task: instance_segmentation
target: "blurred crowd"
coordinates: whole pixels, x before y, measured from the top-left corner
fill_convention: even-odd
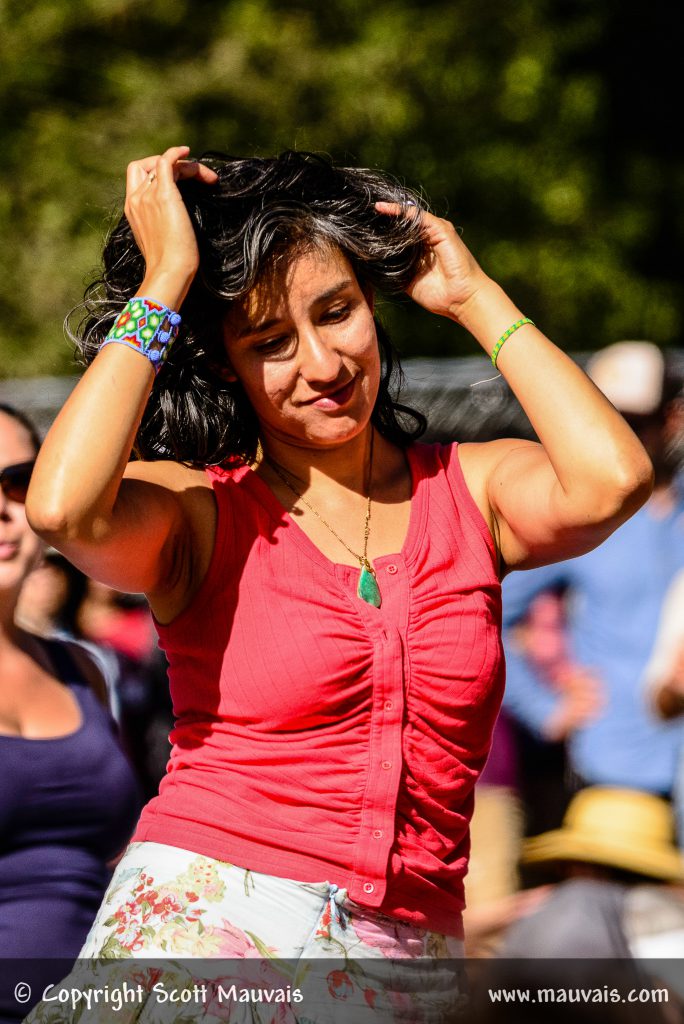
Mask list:
[[[682,382],[672,373],[661,350],[645,342],[624,342],[603,350],[589,363],[589,374],[638,432],[655,465],[656,485],[651,500],[599,548],[578,559],[508,576],[504,583],[504,633],[507,661],[507,692],[488,765],[477,789],[470,869],[467,881],[466,950],[473,957],[684,958],[684,609],[684,483],[680,469],[684,437]],[[55,550],[47,550],[20,582],[14,620],[29,634],[77,644],[86,652],[104,682],[107,701],[143,801],[153,796],[166,767],[172,716],[163,655],[159,652],[149,609],[140,595],[123,595],[89,579]],[[11,827],[0,840],[0,861],[13,844]],[[10,472],[3,481],[3,500],[15,500]],[[684,1000],[684,969],[670,982]],[[10,724],[0,730],[1,741],[16,738]]]
[[[655,489],[647,504],[594,551],[578,558],[507,577],[502,588],[508,684],[490,758],[477,790],[467,894],[466,939],[469,955],[508,958],[605,958],[661,961],[659,970],[684,1000],[684,684],[684,481],[681,470],[684,411],[682,385],[660,350],[644,342],[624,342],[603,350],[590,361],[587,372],[637,431],[655,466]],[[549,971],[540,960],[535,981],[548,984]]]

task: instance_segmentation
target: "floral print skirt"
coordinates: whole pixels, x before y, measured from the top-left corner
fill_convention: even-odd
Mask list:
[[[119,863],[74,971],[26,1019],[33,1024],[56,1024],[63,1021],[159,1024],[163,1022],[210,1024],[378,1024],[383,1021],[440,1024],[453,1021],[464,1002],[462,965],[463,945],[459,939],[420,929],[358,906],[339,888],[329,881],[305,883],[269,876],[160,843],[132,843]],[[117,1006],[128,992],[131,1002]]]

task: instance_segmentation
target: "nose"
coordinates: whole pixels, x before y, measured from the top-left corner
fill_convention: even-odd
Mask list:
[[[313,325],[300,333],[298,349],[299,355],[299,373],[310,384],[329,384],[339,378],[343,365],[340,353],[325,340]]]

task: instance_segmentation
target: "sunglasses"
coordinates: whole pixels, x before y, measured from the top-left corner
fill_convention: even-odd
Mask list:
[[[12,501],[24,504],[34,466],[34,460],[5,467],[0,473],[0,487],[6,498]]]

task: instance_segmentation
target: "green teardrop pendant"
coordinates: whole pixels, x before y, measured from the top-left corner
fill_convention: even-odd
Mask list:
[[[364,565],[361,569],[357,590],[357,596],[374,607],[379,608],[381,605],[381,597],[375,574]]]

